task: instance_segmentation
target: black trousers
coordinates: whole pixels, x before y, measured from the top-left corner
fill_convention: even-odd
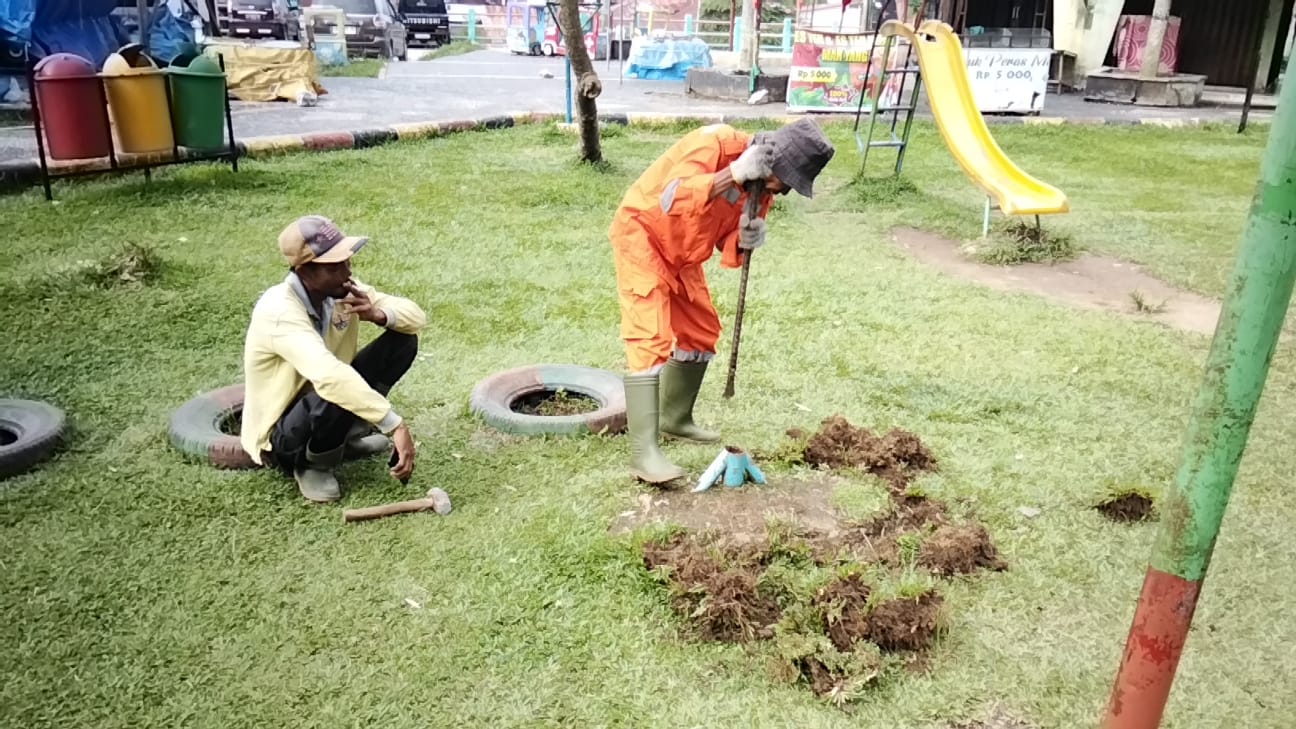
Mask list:
[[[361,420],[353,413],[322,398],[308,385],[287,409],[273,429],[270,437],[273,460],[286,473],[305,467],[307,449],[315,453],[329,452],[344,445],[348,431]],[[385,396],[412,365],[418,349],[418,337],[389,330],[358,352],[351,365],[371,387]]]

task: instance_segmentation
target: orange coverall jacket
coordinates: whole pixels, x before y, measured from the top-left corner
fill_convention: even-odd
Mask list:
[[[681,138],[649,167],[628,190],[616,212],[609,233],[614,255],[621,311],[621,335],[626,344],[629,370],[640,372],[665,363],[676,348],[685,352],[714,355],[721,329],[708,289],[702,265],[719,249],[722,267],[741,267],[738,226],[748,195],[736,186],[709,200],[714,174],[727,167],[747,149],[751,136],[721,123],[698,129]],[[767,195],[759,209],[760,218],[765,218],[773,199]]]

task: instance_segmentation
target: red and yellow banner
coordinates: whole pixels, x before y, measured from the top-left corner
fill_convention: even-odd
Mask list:
[[[873,46],[873,35],[869,33],[838,33],[797,29],[794,36],[792,60],[786,98],[787,110],[795,112],[818,111],[841,111],[852,112],[859,108],[860,95],[865,94],[863,110],[871,110],[871,96],[881,74],[880,64],[885,44],[880,38],[876,49],[877,59],[870,66],[869,56]],[[896,74],[888,77],[881,102],[884,107],[897,103],[903,79],[902,75]],[[905,47],[896,42],[888,66],[895,70],[903,61]]]

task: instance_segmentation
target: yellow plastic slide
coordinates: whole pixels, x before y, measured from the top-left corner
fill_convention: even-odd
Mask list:
[[[1000,210],[1007,215],[1053,214],[1069,212],[1069,203],[1063,192],[1023,172],[1002,151],[992,137],[974,99],[960,42],[949,25],[938,21],[925,21],[917,31],[906,24],[893,20],[884,23],[879,32],[884,36],[898,35],[907,39],[917,52],[922,76],[937,125],[950,152],[971,180],[997,200]]]

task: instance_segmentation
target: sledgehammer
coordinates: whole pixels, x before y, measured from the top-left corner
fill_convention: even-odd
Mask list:
[[[737,366],[742,325],[745,309],[745,301],[752,250],[742,252],[743,259],[739,295],[737,304],[730,360],[723,397],[727,399],[732,397],[735,391],[734,384]],[[755,219],[759,213],[761,196],[765,184],[765,180],[753,180],[747,184],[748,199],[746,205],[746,214],[749,219]]]

